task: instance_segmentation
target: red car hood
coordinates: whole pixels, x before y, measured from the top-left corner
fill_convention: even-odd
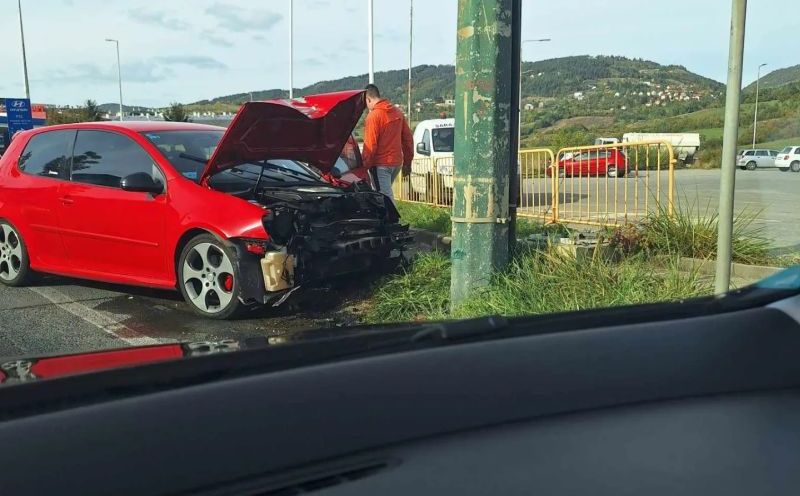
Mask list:
[[[245,103],[237,113],[207,164],[200,179],[204,183],[212,175],[243,163],[268,159],[289,159],[310,163],[325,173],[332,168],[366,107],[363,90],[347,91],[307,96],[291,100],[283,99]]]

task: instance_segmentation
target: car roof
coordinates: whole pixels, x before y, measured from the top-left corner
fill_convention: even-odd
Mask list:
[[[72,129],[95,129],[118,130],[129,130],[135,132],[153,132],[176,131],[195,131],[208,130],[225,131],[224,127],[187,122],[155,121],[97,121],[95,122],[89,122],[65,124],[52,126],[47,126],[36,129],[43,131],[47,130]]]

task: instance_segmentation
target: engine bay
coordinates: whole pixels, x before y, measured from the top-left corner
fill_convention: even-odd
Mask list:
[[[263,225],[269,236],[265,255],[259,261],[266,293],[284,292],[303,285],[314,284],[335,276],[372,269],[382,270],[397,262],[410,239],[408,228],[399,223],[400,216],[392,201],[365,183],[355,183],[341,188],[321,181],[301,180],[281,182],[264,178],[253,182],[249,173],[246,177],[234,171],[226,178],[224,173],[217,176],[220,180],[212,182],[211,187],[264,207]]]

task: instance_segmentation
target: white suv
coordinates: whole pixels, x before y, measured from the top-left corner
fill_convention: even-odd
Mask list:
[[[800,172],[800,146],[790,146],[785,148],[780,152],[775,160],[775,166],[779,168],[780,170],[785,172],[790,170],[793,172]]]

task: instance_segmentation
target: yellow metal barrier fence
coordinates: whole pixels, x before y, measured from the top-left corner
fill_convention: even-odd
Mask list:
[[[427,157],[413,159],[410,175],[400,174],[393,184],[393,191],[395,198],[404,201],[430,204],[435,206],[450,207],[452,203],[454,170],[453,163],[453,156],[431,158]]]
[[[523,150],[519,151],[519,199],[517,213],[520,218],[535,218],[550,223],[573,223],[604,226],[629,222],[642,218],[651,212],[662,208],[671,214],[673,209],[675,155],[671,144],[662,142],[639,142],[565,148],[554,155],[552,151],[544,148]],[[431,158],[414,158],[410,175],[401,174],[392,186],[395,198],[401,201],[422,203],[443,207],[452,207],[454,176],[453,156]]]
[[[556,177],[553,202],[553,219],[557,222],[607,226],[639,220],[651,212],[662,208],[671,215],[673,208],[675,156],[672,146],[664,142],[637,142],[606,145],[563,148],[556,155],[556,163],[547,173],[552,177]]]
[[[549,148],[532,149],[520,150],[518,157],[519,163],[519,194],[517,215],[521,217],[537,218],[551,222],[557,221],[554,215],[554,204],[556,181],[546,173],[554,162],[554,154]]]

